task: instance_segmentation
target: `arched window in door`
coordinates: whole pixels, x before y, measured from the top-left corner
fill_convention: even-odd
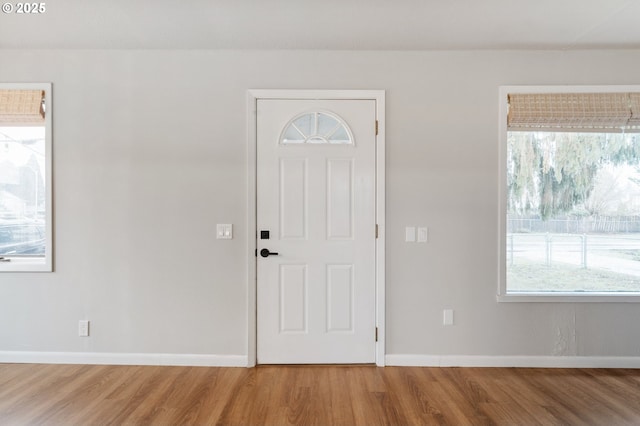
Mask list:
[[[280,138],[280,143],[285,145],[294,144],[319,144],[350,145],[354,145],[354,139],[350,129],[344,121],[338,116],[332,113],[324,111],[315,111],[301,114],[295,117],[285,126]]]

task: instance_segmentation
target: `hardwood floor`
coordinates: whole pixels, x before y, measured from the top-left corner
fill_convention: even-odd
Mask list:
[[[243,425],[488,425],[640,425],[640,370],[606,369],[423,368],[411,367],[339,366],[261,366],[253,369],[235,368],[58,365],[0,364],[0,425]]]

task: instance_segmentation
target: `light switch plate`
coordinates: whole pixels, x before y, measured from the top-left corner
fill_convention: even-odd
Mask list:
[[[233,225],[231,224],[217,224],[217,239],[232,239],[233,237]]]
[[[428,240],[428,228],[426,227],[420,227],[418,228],[417,237],[417,241],[420,243],[426,243]]]
[[[414,227],[406,227],[405,232],[405,241],[408,242],[415,242],[416,240],[416,228]]]
[[[445,309],[443,312],[443,325],[448,326],[450,326],[454,324],[454,311],[451,309]]]

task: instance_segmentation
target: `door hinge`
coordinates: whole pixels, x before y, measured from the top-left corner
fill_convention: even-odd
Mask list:
[[[377,223],[375,226],[375,238],[377,239],[379,236],[379,227]]]
[[[375,341],[378,342],[378,327],[376,327],[375,330]]]
[[[375,135],[378,135],[379,129],[379,122],[377,119],[375,122]]]

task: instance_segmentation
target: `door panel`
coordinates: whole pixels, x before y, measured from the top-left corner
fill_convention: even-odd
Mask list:
[[[257,232],[269,230],[270,239],[257,239],[258,252],[265,248],[279,255],[257,258],[257,358],[259,363],[369,363],[375,360],[375,100],[267,100],[259,99],[257,105]]]
[[[352,239],[353,213],[353,159],[329,159],[327,162],[327,186],[328,190],[327,199],[327,227],[329,240],[342,239]]]
[[[280,314],[280,329],[282,333],[307,333],[307,308],[308,304],[307,289],[306,265],[280,265],[280,302],[279,306]]]
[[[307,181],[306,177],[307,171],[307,161],[303,158],[280,158],[280,174],[279,178],[281,204],[279,208],[281,236],[281,240],[290,239],[300,239],[304,240],[306,236],[308,218],[307,215]]]
[[[327,321],[328,319],[327,330],[329,333],[336,332],[354,332],[353,325],[354,302],[353,297],[353,265],[328,265],[327,270]]]

